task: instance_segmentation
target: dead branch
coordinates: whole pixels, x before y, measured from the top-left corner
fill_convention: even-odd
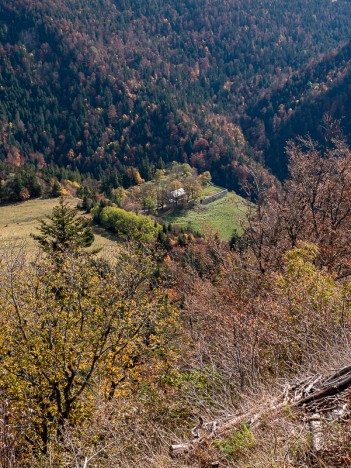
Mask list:
[[[337,413],[340,409],[340,401],[335,403],[336,399],[351,386],[351,364],[335,371],[333,374],[323,378],[321,374],[310,376],[304,380],[293,386],[286,386],[284,390],[280,396],[269,403],[262,406],[259,411],[243,413],[238,413],[221,422],[217,421],[213,421],[206,423],[200,417],[200,422],[192,431],[193,438],[191,441],[170,446],[170,455],[173,457],[182,456],[193,450],[196,444],[211,440],[215,437],[223,436],[228,432],[245,424],[251,427],[257,427],[265,417],[271,414],[276,414],[286,406],[302,408],[307,411],[313,410],[315,414],[310,417],[310,423],[313,440],[313,444],[314,450],[318,451],[322,449],[323,441],[321,430],[321,417],[319,412],[323,413],[323,405],[329,411],[333,411]],[[345,414],[345,406],[344,404],[342,413]]]

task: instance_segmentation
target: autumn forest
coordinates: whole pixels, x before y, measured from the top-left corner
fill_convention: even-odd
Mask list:
[[[225,0],[0,0],[0,468],[229,467],[351,467],[351,136],[351,2],[344,0]],[[33,220],[27,206],[42,207],[41,215]]]

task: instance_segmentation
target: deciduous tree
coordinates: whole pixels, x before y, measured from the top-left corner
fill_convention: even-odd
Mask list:
[[[60,435],[64,425],[68,422],[74,425],[91,414],[93,407],[93,395],[99,394],[105,400],[117,398],[119,389],[128,391],[128,382],[140,378],[139,372],[154,359],[162,359],[163,354],[167,355],[166,347],[176,328],[176,314],[163,287],[152,282],[154,264],[147,255],[122,252],[113,262],[97,261],[87,255],[76,256],[61,252],[60,270],[56,268],[56,262],[49,257],[27,263],[22,253],[8,252],[1,257],[0,298],[2,309],[0,324],[0,345],[2,352],[0,363],[0,388],[5,394],[11,409],[9,425],[21,425],[25,439],[35,451],[47,452],[49,444]]]

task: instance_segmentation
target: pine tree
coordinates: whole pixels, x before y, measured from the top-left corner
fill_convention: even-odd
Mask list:
[[[80,248],[89,247],[94,241],[94,235],[89,225],[89,220],[79,216],[77,210],[70,207],[68,203],[61,197],[58,205],[54,208],[52,213],[47,220],[41,220],[39,230],[41,234],[31,236],[38,241],[43,250],[48,253],[56,253],[64,252],[68,250],[76,250]]]
[[[52,197],[59,197],[61,193],[61,187],[57,179],[55,179],[52,184],[50,192]]]

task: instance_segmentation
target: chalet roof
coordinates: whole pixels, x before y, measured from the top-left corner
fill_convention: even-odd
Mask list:
[[[171,194],[173,198],[179,198],[181,196],[185,195],[185,191],[184,188],[179,188],[179,189],[172,191]]]

